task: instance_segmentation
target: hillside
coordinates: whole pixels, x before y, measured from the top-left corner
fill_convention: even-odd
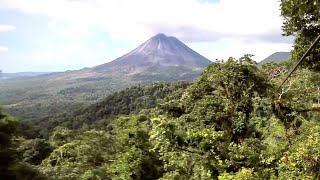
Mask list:
[[[54,114],[48,116],[38,120],[26,121],[22,121],[18,132],[29,138],[42,137],[48,137],[52,131],[57,126],[63,126],[72,129],[79,129],[85,126],[88,128],[103,129],[107,129],[107,125],[119,116],[122,115],[128,115],[137,114],[142,110],[148,110],[156,107],[158,102],[174,92],[183,91],[191,84],[186,82],[181,81],[179,82],[160,82],[154,83],[144,86],[139,86],[141,85],[130,87],[118,92],[113,93],[103,99],[99,102],[93,104],[86,107],[73,109],[72,111]]]
[[[276,63],[282,62],[289,59],[291,54],[290,52],[276,52],[274,53],[258,63],[258,65],[262,65],[270,62],[278,62]]]

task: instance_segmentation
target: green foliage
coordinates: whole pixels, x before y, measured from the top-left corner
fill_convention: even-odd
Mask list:
[[[53,73],[53,74],[36,77],[1,80],[0,83],[0,98],[5,112],[9,113],[22,120],[41,120],[47,117],[50,117],[55,114],[68,113],[77,109],[84,108],[90,104],[99,102],[107,96],[117,91],[122,90],[137,83],[125,78],[110,78],[106,77],[94,78],[90,78],[84,77],[80,79],[78,75],[71,73],[66,73],[65,76],[59,73]]]
[[[14,132],[17,125],[17,122],[11,118],[5,115],[1,114],[1,111],[0,114],[0,157],[1,161],[0,170],[0,177],[9,178],[10,176],[10,172],[9,168],[14,161],[16,157],[15,158],[15,153],[13,149],[12,148],[12,137]]]
[[[251,180],[255,179],[253,173],[253,169],[242,168],[242,169],[238,171],[238,172],[234,174],[224,173],[220,176],[217,178],[220,180]]]
[[[264,75],[254,64],[249,55],[247,55],[238,60],[230,58],[228,61],[212,64],[203,73],[200,79],[188,88],[181,97],[161,105],[168,115],[152,119],[151,139],[155,144],[153,150],[160,153],[160,159],[164,162],[165,172],[164,178],[174,179],[178,177],[184,177],[181,179],[208,179],[217,178],[221,172],[234,173],[238,171],[242,168],[251,168],[255,167],[258,170],[264,166],[260,161],[260,152],[265,148],[259,139],[260,135],[251,122],[258,119],[253,113],[256,107],[253,106],[254,98],[266,96],[266,90],[270,85]]]
[[[121,115],[137,114],[144,109],[148,109],[155,108],[158,101],[177,90],[183,90],[190,84],[186,82],[181,81],[172,83],[164,82],[159,82],[144,86],[134,86],[108,96],[98,103],[83,108],[79,108],[67,113],[59,113],[43,119],[23,122],[19,129],[20,133],[30,138],[41,137],[47,138],[56,126],[63,126],[72,129],[83,129],[87,130],[91,128],[106,130],[109,123]]]
[[[150,117],[145,114],[141,114],[137,116],[133,116],[129,118],[120,118],[113,122],[114,128],[113,132],[115,139],[115,145],[117,148],[117,152],[115,156],[115,161],[111,164],[110,170],[113,174],[112,179],[155,179],[162,174],[162,162],[158,158],[158,154],[154,152],[149,152],[152,147],[152,142],[149,141],[149,136],[148,132],[150,131]]]
[[[13,180],[45,180],[49,179],[45,175],[40,173],[38,170],[26,163],[18,163],[17,161],[17,163],[9,168],[9,171],[10,175],[8,176],[0,176],[1,178]]]
[[[225,62],[221,61],[211,65],[205,70],[199,79],[191,85],[181,82],[171,84],[167,83],[157,83],[142,87],[133,87],[109,96],[102,102],[60,117],[57,121],[47,122],[53,130],[47,142],[42,139],[30,139],[16,138],[13,144],[12,137],[16,124],[10,118],[0,124],[5,133],[0,136],[4,143],[8,143],[10,148],[1,149],[10,164],[6,171],[20,178],[43,177],[25,162],[32,164],[42,172],[52,179],[126,179],[130,180],[155,179],[205,179],[219,179],[223,180],[238,179],[319,179],[320,153],[319,148],[320,142],[319,107],[319,73],[306,69],[299,69],[277,93],[275,90],[286,76],[291,62],[270,63],[258,68],[248,54],[239,59],[230,58]],[[24,124],[29,134],[33,134],[32,124]],[[21,154],[25,163],[17,163],[17,157]]]
[[[66,129],[68,128],[58,126],[58,127],[55,128],[52,134],[49,139],[50,144],[55,147],[58,147],[69,142],[73,139],[74,139],[75,134],[72,130]]]
[[[319,17],[320,17],[320,0],[281,0],[281,14],[284,19],[283,24],[283,30],[285,35],[289,36],[294,34],[295,38],[294,50],[292,54],[294,60],[298,60],[304,53],[307,49],[320,33]],[[320,64],[319,60],[320,54],[320,44],[318,44],[311,53],[311,54],[306,60],[303,65],[313,70],[320,71]]]
[[[49,156],[53,149],[53,148],[45,139],[41,139],[35,138],[37,139],[30,139],[24,140],[23,138],[19,144],[19,146],[17,149],[18,153],[21,153],[22,155],[23,161],[29,163],[33,165],[39,165],[45,158]]]
[[[320,168],[320,152],[319,148],[320,144],[320,127],[318,123],[312,122],[305,122],[299,130],[300,134],[295,138],[293,143],[291,147],[285,152],[279,162],[279,176],[283,179],[319,179],[320,177],[319,166]]]
[[[58,147],[51,153],[49,157],[44,160],[40,166],[41,171],[54,179],[85,179],[90,176],[94,177],[97,176],[102,179],[106,179],[104,177],[100,177],[101,172],[104,171],[102,164],[107,163],[112,160],[112,156],[110,156],[114,150],[112,146],[110,136],[108,133],[101,131],[96,131],[92,130],[86,132],[81,136],[77,139],[73,140]]]
[[[17,154],[13,140],[15,130],[17,126],[17,121],[13,120],[12,118],[2,114],[0,110],[0,167],[0,179],[25,180],[43,180],[47,178],[41,174],[36,170],[29,165],[21,162],[21,158]]]
[[[140,116],[124,117],[115,120],[113,123],[114,130],[110,133],[102,131],[91,130],[85,132],[74,139],[58,147],[51,153],[49,157],[44,160],[40,166],[40,170],[54,179],[140,179],[153,179],[160,176],[161,172],[161,161],[158,161],[157,154],[149,151],[151,144],[148,133],[149,129],[149,118],[144,115],[138,115]]]

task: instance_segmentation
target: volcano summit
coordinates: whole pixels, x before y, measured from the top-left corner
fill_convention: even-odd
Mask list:
[[[202,70],[208,65],[212,63],[212,62],[190,48],[176,38],[162,34],[157,34],[130,52],[110,62],[94,67],[90,69],[94,74],[113,75],[125,74],[130,76],[134,79],[141,78],[146,79],[155,80],[179,80],[177,79],[186,80],[191,79],[199,75]],[[160,76],[157,79],[156,76]]]

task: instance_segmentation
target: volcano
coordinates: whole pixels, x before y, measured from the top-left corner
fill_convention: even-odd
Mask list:
[[[191,81],[197,78],[206,67],[212,62],[189,47],[179,40],[177,38],[160,33],[152,37],[142,44],[130,52],[110,62],[93,67],[74,71],[68,71],[61,74],[57,74],[57,79],[62,79],[67,80],[89,78],[101,78],[124,79],[130,81],[137,82],[166,81],[173,81],[182,80]]]
[[[191,75],[191,78],[200,74],[200,72],[212,62],[206,58],[190,48],[182,42],[176,38],[171,36],[167,36],[161,33],[154,36],[130,52],[118,58],[113,61],[91,68],[91,71],[100,74],[111,75],[115,75],[120,74],[127,75],[133,77],[143,77],[143,79],[148,79],[148,76],[155,76],[170,77],[174,77],[175,80],[180,77]],[[181,78],[184,80],[186,78]]]

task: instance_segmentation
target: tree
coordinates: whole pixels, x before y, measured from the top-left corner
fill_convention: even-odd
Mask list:
[[[112,122],[113,130],[110,132],[91,130],[79,135],[72,140],[57,147],[40,165],[40,170],[44,173],[55,179],[154,179],[160,176],[162,171],[162,164],[159,160],[156,153],[150,152],[151,146],[148,133],[150,130],[150,119],[145,115],[136,115],[138,116],[126,117],[121,117]]]
[[[54,179],[108,179],[109,175],[105,172],[104,165],[106,166],[112,162],[112,155],[114,150],[112,146],[111,138],[109,134],[105,132],[101,131],[90,130],[85,132],[81,135],[72,140],[61,144],[42,162],[40,166],[40,170]],[[61,140],[65,140],[64,138]]]
[[[320,33],[320,0],[281,0],[281,14],[284,19],[283,23],[283,27],[284,35],[289,36],[295,36],[295,41],[293,54],[292,56],[294,60],[298,60],[303,54]],[[313,70],[320,71],[320,42],[307,58],[303,65]]]
[[[279,160],[279,164],[278,168],[279,172],[279,179],[320,179],[320,173],[319,169],[320,165],[320,152],[319,148],[320,144],[320,127],[318,122],[304,122],[300,129],[300,133],[294,140],[293,145],[289,148],[283,153],[283,157]]]
[[[22,162],[19,156],[18,157],[15,149],[15,145],[13,141],[14,134],[18,123],[12,118],[8,116],[1,113],[1,110],[0,113],[0,167],[0,179],[21,180],[42,180],[47,178],[27,164]]]
[[[149,180],[160,178],[163,172],[163,165],[161,160],[159,160],[159,153],[150,151],[152,147],[153,143],[149,141],[150,123],[151,125],[150,118],[145,114],[150,114],[150,111],[145,111],[145,113],[141,113],[130,117],[121,117],[113,122],[114,129],[112,133],[114,136],[114,145],[116,149],[114,156],[114,161],[111,165],[109,169],[112,175],[112,179],[134,179],[138,180],[142,179]]]
[[[74,131],[70,130],[67,128],[59,126],[57,126],[54,130],[54,131],[50,137],[49,141],[52,146],[57,147],[62,146],[62,145],[67,143],[71,141],[71,140],[75,138],[75,134],[76,135]]]
[[[265,138],[264,142],[267,146],[266,150],[261,152],[261,161],[265,161],[274,173],[273,172],[275,179],[319,179],[319,163],[320,155],[318,147],[320,143],[319,134],[319,111],[318,100],[319,72],[311,71],[305,68],[303,68],[296,71],[281,88],[279,94],[274,94],[275,103],[273,105],[274,116],[273,116],[266,121],[267,127],[264,131]],[[286,74],[279,75],[281,76],[271,79],[277,88],[286,76]],[[264,67],[264,71],[270,72],[282,66],[273,64],[275,65]]]
[[[48,157],[53,150],[52,146],[44,139],[40,139],[36,138],[37,139],[22,139],[17,150],[22,155],[23,161],[29,163],[33,165],[39,165],[42,161],[43,160]]]
[[[14,132],[17,125],[17,122],[15,121],[11,118],[5,115],[1,114],[1,111],[0,114],[0,157],[1,161],[0,170],[0,177],[2,177],[6,179],[11,177],[12,173],[11,175],[9,171],[9,168],[14,161],[15,160],[14,151],[12,148],[12,137]]]
[[[162,179],[215,179],[224,174],[221,179],[228,176],[223,173],[228,173],[231,180],[233,175],[237,177],[245,176],[245,174],[256,173],[262,171],[264,164],[259,161],[261,151],[265,148],[261,141],[259,132],[255,127],[254,123],[262,118],[255,116],[255,99],[266,96],[270,85],[267,80],[266,75],[256,67],[250,55],[246,55],[239,59],[230,58],[225,62],[218,62],[209,66],[203,73],[198,81],[193,84],[180,96],[174,96],[178,99],[170,99],[170,101],[159,105],[167,113],[152,119],[152,129],[150,133],[150,139],[154,144],[153,151],[160,153],[160,158],[164,163],[165,172]],[[255,167],[254,172],[251,167]]]

